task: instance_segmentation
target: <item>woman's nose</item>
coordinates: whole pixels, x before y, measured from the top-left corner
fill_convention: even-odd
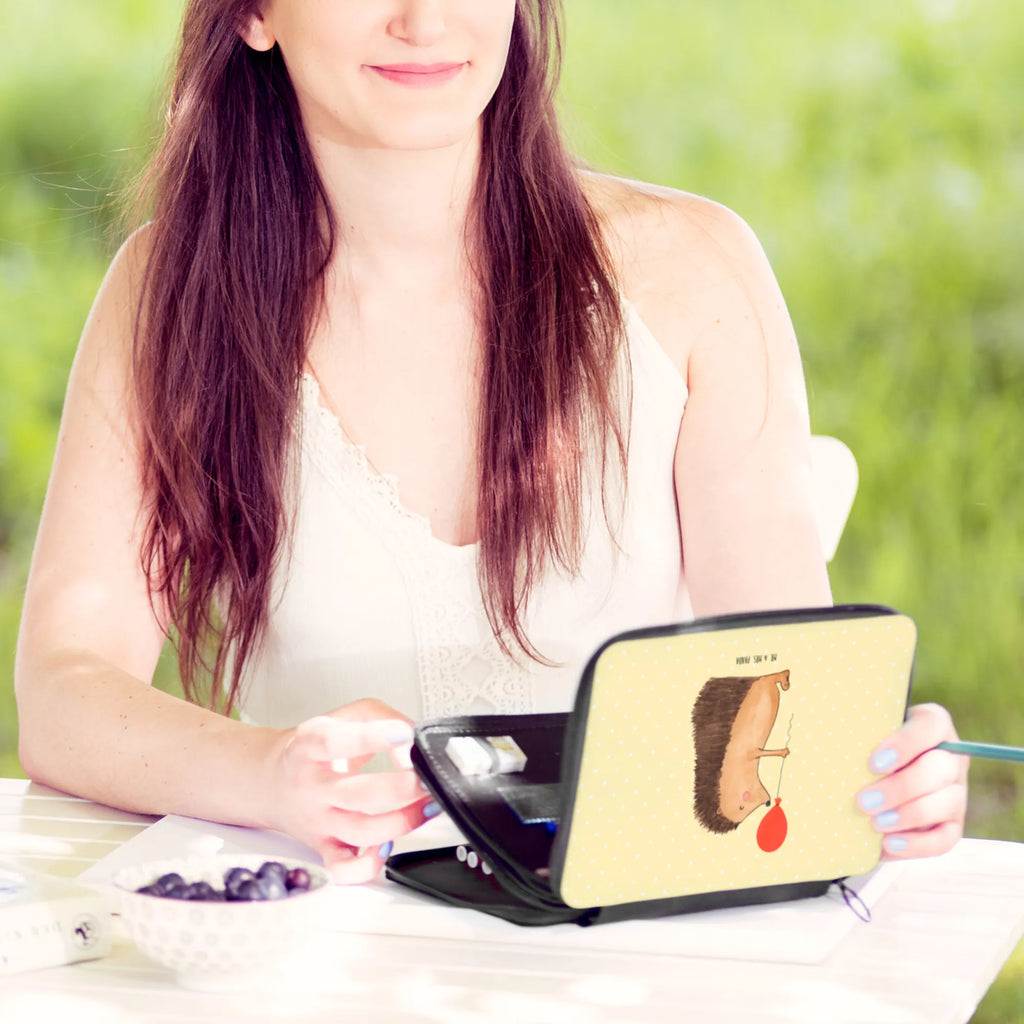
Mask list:
[[[443,37],[447,27],[445,7],[448,0],[403,0],[395,6],[398,6],[389,26],[389,33],[414,46],[428,46],[437,42]]]

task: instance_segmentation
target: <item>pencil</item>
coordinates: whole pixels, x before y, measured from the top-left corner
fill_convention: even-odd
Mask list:
[[[1024,762],[1024,748],[984,743],[962,741],[960,742],[943,742],[937,745],[937,749],[941,749],[954,753],[980,758],[1007,761]]]

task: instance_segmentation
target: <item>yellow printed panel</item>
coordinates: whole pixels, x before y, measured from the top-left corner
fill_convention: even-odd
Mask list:
[[[626,640],[607,647],[596,663],[574,809],[561,883],[561,897],[570,906],[589,907],[799,881],[826,880],[867,871],[879,860],[882,839],[855,805],[855,793],[873,778],[867,760],[875,745],[902,724],[916,640],[915,624],[904,616],[890,615],[689,633],[674,637]]]

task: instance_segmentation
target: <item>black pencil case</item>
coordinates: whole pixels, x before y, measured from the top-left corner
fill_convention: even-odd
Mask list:
[[[916,635],[912,621],[886,608],[859,605],[717,618],[619,634],[600,647],[583,672],[573,711],[568,714],[472,716],[423,722],[416,730],[412,761],[425,784],[466,839],[465,845],[393,855],[386,864],[387,878],[453,905],[477,910],[521,925],[592,924],[820,896],[837,880],[869,870],[879,861],[882,839],[854,804],[854,793],[871,778],[866,762],[873,746],[901,724],[909,695]],[[485,750],[510,738],[526,758],[522,770],[465,774],[451,754],[450,740],[475,736]]]

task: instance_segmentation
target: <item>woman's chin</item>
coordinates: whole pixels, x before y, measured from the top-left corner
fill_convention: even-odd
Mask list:
[[[434,116],[425,116],[405,123],[391,125],[381,140],[382,148],[405,152],[429,151],[459,148],[478,138],[478,122],[474,121],[468,123],[461,119],[445,119]]]

